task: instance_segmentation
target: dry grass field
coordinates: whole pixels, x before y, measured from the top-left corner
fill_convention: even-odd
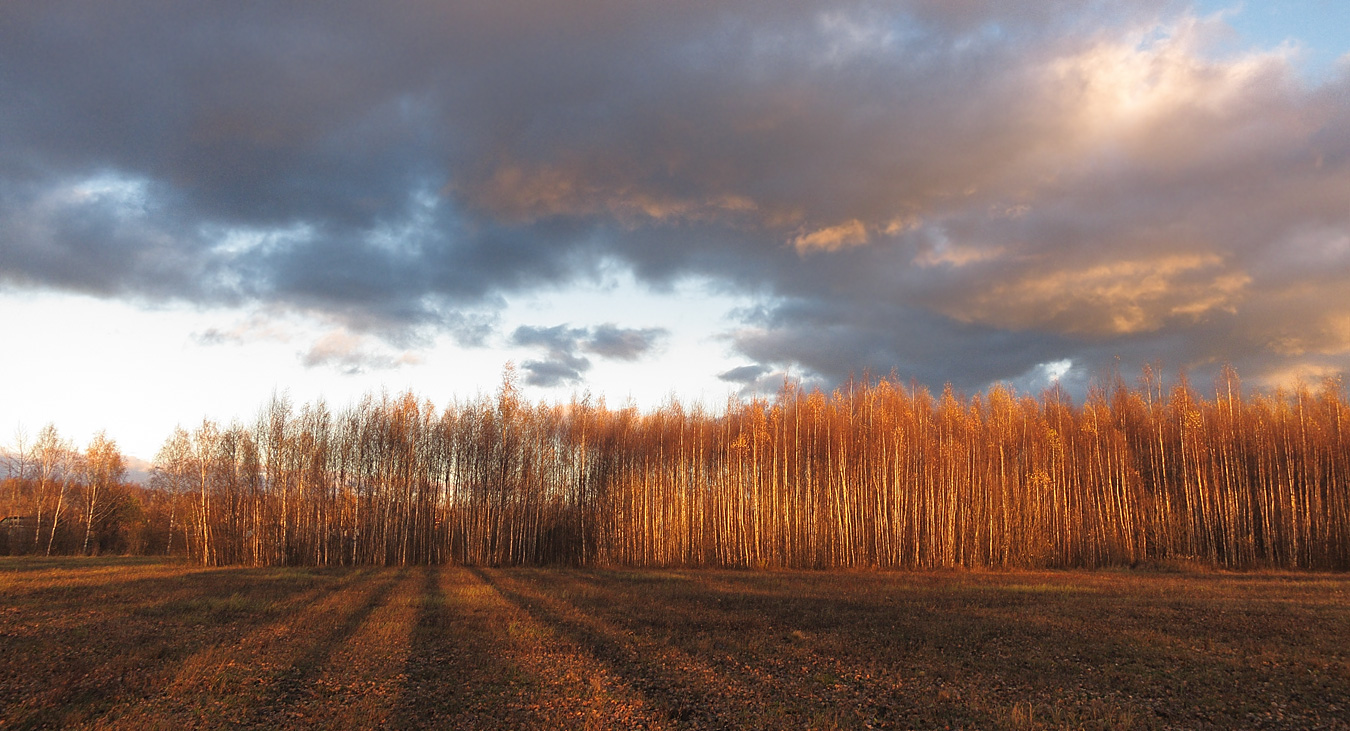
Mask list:
[[[1107,572],[1006,572],[852,573],[432,568],[382,569],[204,568],[154,559],[0,559],[0,728],[654,728],[1350,728],[1350,575]]]

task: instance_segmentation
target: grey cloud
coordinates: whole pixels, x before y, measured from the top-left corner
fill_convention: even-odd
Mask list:
[[[804,375],[800,370],[776,370],[760,365],[747,365],[730,370],[718,375],[719,379],[729,383],[739,384],[737,395],[743,399],[770,398],[785,388],[809,391],[816,389],[828,390],[834,386],[836,382],[811,375]]]
[[[518,346],[537,348],[547,352],[547,359],[526,361],[521,366],[526,372],[525,382],[529,385],[548,387],[580,383],[584,378],[583,374],[592,367],[592,362],[577,353],[579,342],[586,334],[587,330],[558,325],[551,327],[520,326],[511,335],[511,343]]]
[[[1279,54],[1224,57],[1214,49],[1223,21],[1192,19],[1184,3],[861,1],[818,5],[774,2],[598,2],[566,8],[547,3],[340,5],[320,13],[285,5],[196,5],[131,0],[124,2],[5,3],[0,16],[0,282],[147,300],[175,300],[309,311],[400,348],[442,332],[466,344],[486,342],[504,296],[590,277],[604,261],[618,261],[656,287],[692,274],[761,298],[761,313],[730,336],[732,346],[761,367],[838,381],[862,370],[978,387],[1066,359],[1076,366],[1161,359],[1200,373],[1227,359],[1259,378],[1343,370],[1350,364],[1350,204],[1350,71],[1309,88]],[[526,377],[553,384],[580,382],[592,356],[632,360],[651,350],[661,331],[598,328],[515,333],[513,341],[548,353]]]
[[[584,368],[578,368],[566,361],[526,361],[521,365],[526,372],[525,382],[529,385],[544,387],[552,387],[578,384],[584,380],[583,371],[589,368],[590,364],[586,362]]]
[[[634,361],[650,352],[656,346],[657,342],[669,333],[663,328],[624,329],[618,327],[611,323],[606,323],[593,328],[585,339],[580,343],[580,347],[586,351],[604,358],[628,361]]]
[[[513,333],[511,339],[512,344],[521,346],[534,347],[540,347],[555,352],[571,352],[575,350],[579,340],[585,336],[587,331],[580,328],[571,328],[565,324],[549,327],[520,326]]]
[[[723,381],[744,384],[753,382],[770,370],[768,367],[757,364],[752,364],[734,368],[719,374],[718,378]]]
[[[438,327],[450,333],[453,340],[458,344],[465,347],[481,347],[485,345],[488,339],[496,330],[498,318],[495,313],[475,312],[450,312],[445,314],[441,322],[437,323]]]
[[[795,376],[786,370],[776,371],[766,366],[758,364],[752,364],[731,369],[718,375],[719,380],[739,385],[738,395],[743,398],[750,398],[771,396],[788,383],[792,383],[795,387],[809,390],[816,387],[827,387],[831,384],[818,378],[804,378],[799,374]]]
[[[548,386],[579,383],[592,365],[591,361],[579,353],[586,352],[607,359],[633,361],[648,353],[667,332],[660,328],[633,329],[621,328],[612,323],[606,323],[592,328],[573,328],[566,325],[547,327],[521,326],[513,332],[510,341],[513,345],[537,348],[546,352],[549,358],[544,361],[526,361],[522,367],[527,371],[526,382],[531,385]]]
[[[823,379],[825,383],[837,383],[847,378],[895,376],[905,381],[912,378],[934,386],[949,381],[962,389],[973,389],[1022,373],[1042,361],[1073,356],[1072,344],[1061,337],[1044,334],[1015,334],[977,326],[953,324],[947,319],[919,310],[873,302],[862,314],[849,304],[814,301],[782,302],[756,325],[745,327],[732,335],[732,344],[754,361],[774,368],[793,369],[803,376]],[[878,332],[886,332],[889,337],[877,337]]]

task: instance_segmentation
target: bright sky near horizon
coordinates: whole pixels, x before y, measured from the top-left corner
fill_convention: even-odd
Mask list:
[[[560,401],[582,391],[650,408],[672,397],[716,406],[734,393],[772,393],[785,376],[830,386],[865,370],[975,391],[998,381],[1035,391],[1058,379],[1075,390],[1117,363],[1129,378],[1146,362],[1189,371],[1198,385],[1229,362],[1256,388],[1318,379],[1350,370],[1350,3],[1330,0],[1146,2],[866,0],[823,3],[641,1],[346,4],[330,9],[286,4],[194,5],[134,0],[3,4],[0,14],[0,446],[51,421],[81,445],[102,427],[131,455],[148,461],[176,424],[250,419],[273,392],[340,407],[369,392],[410,390],[439,404],[496,390],[505,361],[515,361],[528,397]]]

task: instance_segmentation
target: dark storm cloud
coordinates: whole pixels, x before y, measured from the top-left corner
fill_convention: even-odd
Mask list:
[[[438,332],[482,344],[505,296],[591,277],[603,262],[618,261],[658,287],[692,274],[761,298],[762,308],[728,339],[756,368],[835,381],[866,370],[971,387],[1041,373],[1156,360],[1201,371],[1228,360],[1259,380],[1342,372],[1350,359],[1350,71],[1310,88],[1281,51],[1218,52],[1224,21],[1192,17],[1182,3],[1032,2],[593,2],[578,6],[536,2],[206,6],[132,1],[3,4],[0,19],[0,282],[147,300],[240,304],[315,314],[402,348]],[[594,356],[633,360],[649,350],[661,332],[597,328],[518,329],[512,340],[549,354],[523,366],[535,384],[578,383]],[[320,352],[315,363],[346,362]]]
[[[592,365],[591,361],[579,353],[584,352],[611,360],[634,361],[651,351],[667,333],[660,328],[631,329],[618,327],[610,322],[591,328],[572,328],[566,325],[547,327],[520,326],[514,331],[510,340],[513,345],[540,349],[547,353],[547,359],[542,361],[526,361],[522,366],[527,373],[526,382],[531,385],[552,386],[579,383]]]

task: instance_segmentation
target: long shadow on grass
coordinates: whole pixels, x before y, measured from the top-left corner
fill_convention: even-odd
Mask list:
[[[373,612],[385,603],[395,587],[408,573],[409,569],[403,568],[392,575],[384,574],[382,582],[372,590],[359,607],[344,616],[339,623],[295,659],[287,669],[281,672],[255,710],[254,723],[263,727],[275,727],[284,723],[273,719],[284,719],[292,707],[301,703],[316,692],[315,684],[327,661],[353,637]]]
[[[34,637],[9,637],[0,642],[0,656],[22,670],[22,684],[10,685],[0,671],[0,705],[10,708],[8,721],[23,727],[63,726],[87,722],[121,703],[155,697],[165,690],[190,656],[257,630],[277,620],[279,616],[300,612],[336,591],[350,589],[350,578],[274,569],[229,569],[197,571],[162,577],[136,579],[113,587],[75,587],[62,592],[60,600],[48,605],[27,599],[19,606],[19,612],[33,612],[31,622],[44,622],[43,617],[71,618]]]
[[[590,622],[567,617],[561,612],[546,606],[546,602],[526,596],[478,568],[472,568],[472,573],[498,593],[501,597],[562,637],[578,645],[625,683],[677,726],[706,729],[735,728],[739,725],[729,718],[731,709],[725,708],[726,700],[715,688],[705,688],[705,684],[659,662],[657,658],[649,657],[632,643],[622,640],[619,632],[598,615],[588,615]]]
[[[405,679],[400,694],[400,705],[393,717],[392,728],[456,728],[537,727],[541,725],[537,719],[521,717],[526,711],[511,705],[512,686],[527,681],[521,667],[501,657],[499,615],[471,606],[468,599],[457,603],[445,594],[443,579],[448,567],[428,566],[425,571],[419,612],[411,634]]]
[[[406,667],[406,678],[402,692],[403,703],[395,717],[394,726],[398,728],[430,726],[447,711],[444,676],[449,668],[445,665],[446,654],[441,646],[449,640],[444,629],[449,625],[446,616],[446,596],[440,584],[438,567],[428,565],[423,570],[423,586],[419,611],[410,639],[410,654]]]
[[[743,701],[763,707],[765,714],[753,714],[744,722],[761,727],[854,726],[941,727],[944,722],[989,726],[993,720],[971,715],[960,699],[940,695],[932,677],[914,678],[914,636],[891,605],[841,589],[839,577],[826,574],[794,574],[789,577],[751,573],[708,571],[691,578],[678,572],[583,572],[571,573],[554,590],[535,589],[544,593],[569,593],[569,584],[594,587],[599,593],[576,591],[575,609],[600,626],[613,626],[613,636],[635,638],[628,644],[664,647],[666,656],[686,655],[694,666],[704,666],[737,692],[737,700],[723,700],[720,707],[737,713]],[[844,586],[855,587],[869,580],[847,575]]]

